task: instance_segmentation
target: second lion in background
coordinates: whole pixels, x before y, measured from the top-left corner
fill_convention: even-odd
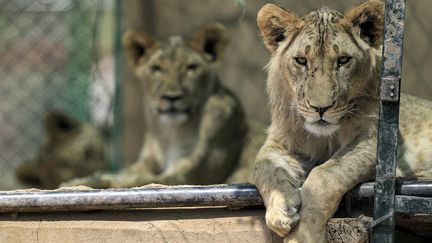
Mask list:
[[[246,118],[244,111],[236,96],[222,84],[216,70],[227,43],[225,28],[219,24],[210,24],[196,32],[192,40],[185,40],[179,36],[173,36],[163,43],[144,33],[127,32],[123,39],[126,56],[129,64],[138,78],[143,90],[144,113],[146,128],[143,147],[137,162],[116,173],[98,173],[88,177],[73,180],[63,184],[68,186],[75,185],[84,185],[97,188],[113,188],[141,186],[151,183],[175,185],[182,184],[204,184],[250,182],[253,161],[265,138],[263,125]]]

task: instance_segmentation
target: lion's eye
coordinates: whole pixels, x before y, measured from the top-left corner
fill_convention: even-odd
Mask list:
[[[162,67],[160,65],[156,64],[155,65],[151,65],[150,68],[152,72],[161,72],[162,71]]]
[[[339,67],[348,63],[351,59],[351,57],[349,56],[341,56],[343,57],[339,57],[337,63]]]
[[[194,63],[190,64],[189,63],[186,67],[187,71],[194,71],[198,69],[198,64]]]
[[[303,57],[295,57],[294,59],[297,63],[298,64],[304,66],[308,65],[307,64],[307,59]]]

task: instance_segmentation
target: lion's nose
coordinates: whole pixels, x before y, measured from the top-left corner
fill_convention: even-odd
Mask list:
[[[320,117],[324,116],[322,115],[333,105],[329,106],[323,107],[318,107],[310,105],[311,108],[315,109],[315,111],[319,113]]]
[[[162,97],[161,98],[170,102],[174,102],[181,99],[182,98],[184,97],[181,95],[162,95]]]

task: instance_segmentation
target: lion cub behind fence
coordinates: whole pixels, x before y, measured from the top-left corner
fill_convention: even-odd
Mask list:
[[[227,182],[251,182],[251,171],[256,154],[264,139],[264,130],[262,125],[247,119],[238,99],[219,80],[216,70],[227,42],[225,30],[220,24],[211,24],[198,31],[189,42],[178,36],[173,36],[165,42],[161,42],[144,33],[128,32],[123,36],[124,48],[129,65],[133,69],[141,84],[144,95],[143,100],[145,107],[144,113],[146,128],[143,148],[137,162],[116,173],[99,173],[92,176],[70,181],[63,185],[85,185],[98,188],[142,186],[149,183],[174,184],[209,184]]]
[[[326,241],[326,224],[328,219],[333,216],[343,195],[357,184],[374,178],[376,159],[377,121],[378,114],[382,40],[384,16],[384,4],[380,1],[367,1],[344,14],[326,7],[316,10],[302,17],[272,4],[267,4],[259,11],[257,21],[266,46],[272,54],[268,69],[267,87],[272,110],[272,120],[267,139],[256,159],[254,180],[266,204],[266,222],[270,228],[281,236],[285,236],[285,242],[315,243]],[[420,179],[432,178],[432,103],[412,96],[402,95],[401,102],[400,137],[397,176]]]
[[[34,187],[44,189],[54,189],[63,182],[72,178],[90,175],[96,171],[109,168],[109,160],[108,152],[110,136],[107,130],[87,122],[82,122],[65,112],[57,110],[51,110],[45,114],[44,122],[46,138],[34,159],[25,161],[17,167],[15,173],[18,180],[25,187]]]

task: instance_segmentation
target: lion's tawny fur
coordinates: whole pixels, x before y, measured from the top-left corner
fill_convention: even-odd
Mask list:
[[[217,24],[210,24],[197,31],[191,40],[186,40],[179,36],[172,36],[166,41],[159,41],[144,33],[129,31],[124,36],[124,44],[127,60],[139,81],[143,90],[143,102],[145,107],[144,112],[146,130],[141,154],[135,163],[114,174],[100,173],[87,178],[73,180],[63,185],[75,185],[79,184],[95,187],[127,187],[140,186],[151,183],[170,184],[208,184],[228,182],[250,182],[254,159],[265,138],[263,126],[246,118],[242,107],[235,95],[224,86],[217,75],[217,69],[227,42],[224,26]]]
[[[15,172],[18,180],[25,187],[33,187],[43,189],[55,189],[63,182],[73,178],[87,176],[97,171],[109,168],[108,152],[109,142],[108,134],[103,129],[88,122],[82,122],[68,114],[57,110],[52,110],[46,113],[44,121],[46,137],[38,151],[37,155],[30,160],[25,161],[17,167]]]
[[[266,222],[271,229],[285,238],[285,242],[314,243],[326,241],[326,222],[334,213],[343,195],[357,184],[373,178],[375,173],[377,129],[382,38],[384,14],[384,4],[380,1],[370,0],[350,10],[346,15],[325,6],[302,17],[297,17],[293,13],[271,4],[265,5],[258,14],[258,24],[266,46],[273,54],[267,68],[268,72],[267,85],[272,115],[272,119],[267,138],[256,159],[254,180],[266,204]],[[413,179],[432,178],[432,103],[412,96],[402,95],[401,102],[399,155],[397,175]]]

